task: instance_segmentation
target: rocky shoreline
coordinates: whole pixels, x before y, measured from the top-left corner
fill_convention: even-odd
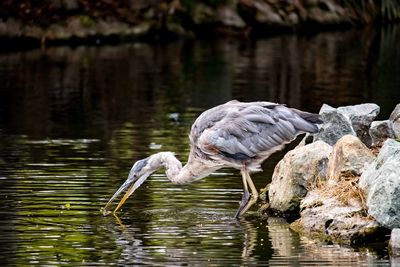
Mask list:
[[[388,241],[390,235],[390,250],[393,255],[400,255],[400,110],[400,103],[395,107],[388,120],[380,121],[374,121],[380,109],[376,104],[362,104],[358,105],[334,108],[324,104],[319,112],[323,121],[319,132],[313,136],[306,136],[295,149],[288,152],[275,168],[271,183],[266,188],[264,195],[265,204],[261,207],[260,212],[265,215],[278,215],[292,219],[291,228],[299,233],[331,242],[355,245],[372,243],[378,241]]]
[[[24,41],[23,45],[42,46],[58,44],[90,43],[95,44],[152,39],[161,40],[180,37],[195,38],[208,38],[221,35],[238,36],[245,38],[252,36],[263,36],[286,32],[312,32],[324,29],[339,29],[357,26],[398,21],[400,16],[397,12],[388,13],[379,1],[369,1],[357,4],[352,1],[318,0],[279,1],[273,0],[246,0],[186,1],[182,0],[162,1],[97,1],[93,3],[89,1],[79,0],[44,0],[40,4],[27,0],[22,3],[6,1],[0,9],[0,38],[3,44]]]

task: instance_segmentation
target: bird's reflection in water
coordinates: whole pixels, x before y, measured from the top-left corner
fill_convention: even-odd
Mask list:
[[[226,212],[221,209],[217,210],[184,209],[172,210],[159,209],[153,210],[152,209],[144,212],[138,211],[134,216],[127,211],[120,217],[114,213],[114,227],[111,227],[115,242],[121,253],[121,260],[128,261],[134,260],[139,262],[144,261],[153,254],[156,253],[161,261],[167,262],[179,260],[183,262],[190,258],[194,262],[208,262],[214,259],[222,259],[222,257],[228,255],[237,261],[241,254],[244,261],[252,261],[252,252],[257,240],[257,231],[252,222],[243,218],[239,220],[235,219],[233,211]],[[224,246],[226,255],[223,255],[217,250]],[[243,248],[237,246],[238,243],[243,243]]]
[[[127,264],[145,262],[140,258],[145,258],[146,254],[144,250],[143,239],[137,238],[135,234],[137,230],[133,225],[129,224],[125,224],[119,216],[115,212],[113,215],[117,227],[114,227],[112,231],[115,238],[115,242],[120,251],[120,257],[118,261],[120,263]]]
[[[127,217],[119,218],[115,213],[114,217],[116,224],[112,231],[115,236],[116,245],[121,250],[120,261],[124,263],[135,262],[145,262],[156,254],[160,262],[172,264],[176,266],[184,265],[188,263],[193,264],[216,263],[222,256],[237,260],[239,257],[244,265],[263,262],[269,265],[300,265],[311,261],[317,257],[322,264],[333,265],[341,256],[347,263],[351,254],[351,262],[361,260],[367,256],[372,260],[377,256],[371,251],[360,252],[351,248],[324,244],[300,236],[290,229],[290,224],[281,218],[270,217],[266,220],[252,214],[236,219],[232,216],[231,212],[227,213],[221,210],[215,211],[210,211],[186,209],[169,212],[161,212],[151,211],[145,214],[138,214],[133,222]],[[229,242],[242,243],[242,247],[232,247]],[[145,222],[135,219],[147,216]],[[220,252],[221,246],[225,247],[223,256]]]
[[[124,232],[126,230],[126,226],[124,225],[122,221],[115,212],[114,214],[113,212],[113,215],[117,223],[120,227],[121,228],[121,232]]]
[[[238,219],[238,224],[242,230],[243,232],[243,238],[244,238],[243,242],[242,259],[246,260],[246,261],[251,259],[252,257],[253,251],[258,241],[258,236],[257,229],[254,222],[250,220],[245,217],[241,217],[243,218]]]

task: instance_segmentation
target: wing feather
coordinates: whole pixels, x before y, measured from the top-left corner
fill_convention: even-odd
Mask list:
[[[299,115],[299,111],[285,107],[285,106],[267,102],[260,102],[244,103],[231,101],[223,105],[218,106],[203,113],[196,121],[192,128],[191,136],[192,144],[200,148],[200,150],[214,158],[219,156],[226,159],[236,160],[253,159],[259,157],[267,156],[279,149],[285,144],[290,142],[299,134],[310,130],[316,127],[315,123],[306,120]]]

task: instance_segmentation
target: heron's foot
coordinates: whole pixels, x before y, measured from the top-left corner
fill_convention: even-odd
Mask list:
[[[250,200],[249,199],[243,207],[241,205],[236,215],[236,217],[240,217],[241,216],[257,202],[258,198],[258,193],[256,194],[252,194]]]
[[[112,212],[108,210],[104,207],[103,207],[99,210],[101,211],[103,216],[108,216],[111,212],[112,214]]]
[[[250,195],[248,191],[246,190],[245,190],[242,196],[242,201],[241,199],[239,208],[236,213],[235,216],[237,219],[242,213],[242,211],[247,205],[249,201]]]

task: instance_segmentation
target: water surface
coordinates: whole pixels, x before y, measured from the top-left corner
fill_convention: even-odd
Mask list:
[[[400,55],[397,46],[400,41],[400,27],[393,28],[326,33],[303,37],[288,35],[255,41],[176,42],[165,44],[132,44],[96,47],[59,47],[21,52],[0,54],[0,258],[0,262],[11,265],[117,265],[142,264],[179,266],[184,265],[232,265],[311,266],[388,265],[390,261],[383,244],[357,249],[317,243],[290,231],[287,223],[278,218],[262,219],[256,216],[256,208],[249,212],[250,216],[237,220],[233,218],[242,194],[242,183],[238,171],[223,169],[196,183],[186,186],[177,186],[169,183],[163,172],[157,172],[140,187],[123,207],[118,218],[101,216],[100,209],[125,179],[134,161],[160,151],[173,151],[184,162],[190,150],[187,137],[192,122],[205,109],[232,99],[247,101],[264,100],[282,103],[316,113],[324,102],[334,106],[371,102],[381,105],[381,117],[386,119],[400,98]],[[269,183],[274,166],[283,154],[279,153],[264,164],[264,172],[253,176],[258,189]]]

